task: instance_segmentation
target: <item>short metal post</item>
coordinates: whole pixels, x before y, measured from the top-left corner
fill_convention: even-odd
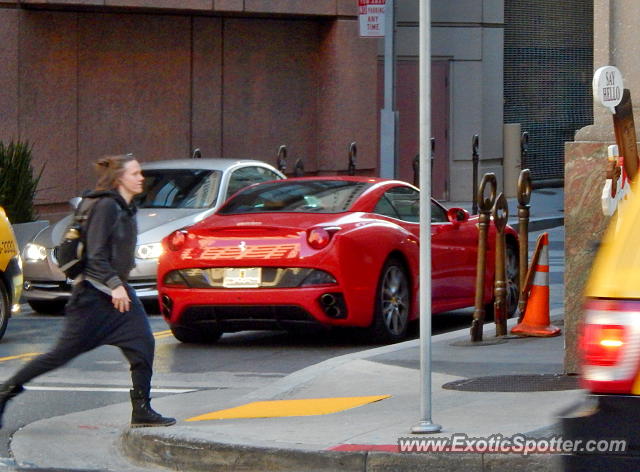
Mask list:
[[[484,300],[485,276],[488,232],[490,223],[491,213],[496,197],[497,182],[495,174],[491,173],[486,173],[483,178],[478,191],[477,199],[480,203],[480,210],[478,226],[478,247],[476,273],[475,300],[473,318],[471,329],[471,342],[477,342],[482,341],[483,331],[483,325],[485,317]],[[485,198],[485,190],[489,189],[489,196]]]
[[[430,140],[431,144],[431,148],[430,165],[430,170],[432,177],[432,181],[433,179],[433,170],[435,155],[435,150],[436,144],[435,139],[433,136]]]
[[[479,155],[478,151],[479,147],[479,138],[478,134],[474,134],[472,142],[472,158],[473,172],[472,179],[473,177],[472,188],[473,195],[472,204],[472,214],[478,214],[478,177]]]
[[[297,177],[303,177],[304,175],[304,166],[302,158],[298,158],[295,164],[294,169],[294,176]]]
[[[517,194],[518,200],[518,222],[519,244],[519,287],[518,316],[519,323],[523,319],[526,308],[528,294],[525,289],[526,283],[526,276],[528,268],[528,240],[529,232],[528,228],[530,213],[530,200],[532,188],[530,173],[529,169],[522,169],[518,181],[518,190]]]
[[[352,142],[349,147],[348,173],[348,175],[353,176],[356,174],[356,165],[357,151],[357,147],[356,142]]]
[[[521,138],[521,168],[526,167],[527,167],[527,157],[528,151],[529,135],[526,131],[522,133]]]
[[[504,231],[508,220],[508,205],[507,200],[503,193],[500,193],[496,201],[492,211],[493,220],[496,228],[495,243],[495,270],[494,295],[495,299],[494,310],[494,317],[496,328],[496,336],[503,336],[507,334],[506,317],[506,268],[505,264],[506,254],[506,244]]]
[[[287,153],[287,149],[286,145],[281,145],[278,150],[277,161],[277,169],[283,173],[285,173],[287,167],[286,163]]]

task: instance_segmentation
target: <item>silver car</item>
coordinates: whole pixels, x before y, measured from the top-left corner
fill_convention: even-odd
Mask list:
[[[157,261],[161,251],[161,239],[177,229],[193,224],[210,215],[230,196],[239,190],[254,183],[286,178],[283,174],[273,167],[261,161],[225,159],[188,159],[160,161],[142,164],[145,181],[145,192],[136,198],[137,204],[138,239],[136,250],[136,266],[131,273],[129,282],[146,305],[151,308],[156,307],[157,296],[156,279]],[[62,311],[70,295],[70,282],[57,267],[53,249],[61,241],[63,233],[72,218],[71,214],[58,222],[43,229],[23,248],[24,274],[24,298],[35,311],[43,313],[57,313]]]

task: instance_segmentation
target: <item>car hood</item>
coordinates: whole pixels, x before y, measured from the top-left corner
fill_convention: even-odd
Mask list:
[[[137,211],[138,237],[138,244],[144,244],[158,242],[173,231],[198,222],[203,218],[213,213],[214,209],[175,209],[153,208],[142,208]],[[34,238],[33,242],[50,248],[59,244],[62,239],[65,230],[71,221],[73,215],[69,215],[56,223],[45,228]]]

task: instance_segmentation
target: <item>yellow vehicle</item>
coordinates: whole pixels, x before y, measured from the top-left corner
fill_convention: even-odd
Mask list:
[[[8,321],[12,313],[19,310],[23,281],[22,262],[20,257],[18,245],[11,225],[3,208],[0,206],[0,339],[4,334],[7,327]]]
[[[605,470],[609,472],[620,470],[640,470],[640,437],[637,432],[640,421],[640,244],[640,178],[636,177],[632,193],[618,217],[619,221],[612,221],[601,243],[585,292],[584,316],[581,322],[579,341],[581,376],[581,385],[588,393],[582,402],[562,414],[562,424],[563,440],[595,441],[604,444],[606,440],[624,441],[624,451],[603,450],[587,454],[582,452],[564,456],[564,468],[566,472],[582,470]]]

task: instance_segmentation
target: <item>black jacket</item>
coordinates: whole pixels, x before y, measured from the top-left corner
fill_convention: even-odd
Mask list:
[[[84,271],[85,278],[91,282],[97,282],[111,289],[116,288],[126,282],[130,272],[135,265],[135,250],[137,238],[136,208],[133,201],[129,206],[117,191],[90,192],[84,198],[99,198],[91,210],[86,229],[86,265]]]

